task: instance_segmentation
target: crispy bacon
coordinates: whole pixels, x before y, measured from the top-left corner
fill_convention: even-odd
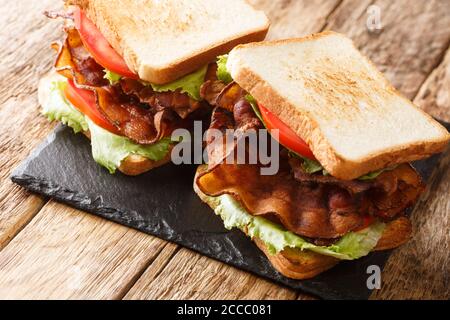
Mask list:
[[[129,95],[135,95],[141,103],[145,103],[149,105],[154,109],[158,111],[162,111],[166,109],[173,109],[182,119],[186,119],[190,114],[200,108],[203,104],[189,97],[187,94],[183,93],[179,90],[172,92],[157,92],[153,91],[152,87],[144,84],[137,80],[125,78],[120,81],[120,85],[125,93]]]
[[[381,219],[390,219],[399,215],[416,200],[423,188],[419,175],[408,165],[403,165],[394,170],[385,172],[373,181],[343,181],[332,177],[319,174],[307,174],[301,168],[299,160],[289,158],[285,150],[280,153],[280,170],[275,176],[261,176],[260,165],[225,164],[223,160],[231,153],[222,140],[215,137],[207,140],[207,148],[209,157],[208,168],[198,174],[196,182],[201,191],[209,196],[231,195],[242,204],[250,214],[263,217],[281,224],[290,231],[308,238],[317,239],[317,243],[329,243],[351,231],[357,230],[365,225],[365,216],[369,214],[377,216]],[[251,128],[256,128],[261,125],[248,104],[243,98],[244,94],[234,83],[218,95],[216,101],[219,106],[214,111],[210,128],[222,130],[233,127],[242,133]],[[235,132],[235,137],[240,137]]]
[[[394,170],[386,171],[373,180],[367,181],[362,181],[356,180],[348,181],[340,180],[331,176],[324,176],[320,174],[308,174],[304,172],[299,159],[291,158],[290,163],[295,179],[303,183],[318,184],[324,184],[341,189],[340,195],[339,199],[342,207],[353,208],[359,211],[363,209],[367,212],[380,215],[384,217],[393,217],[404,210],[410,204],[415,201],[422,188],[422,184],[420,178],[413,168],[407,164],[401,165]],[[330,202],[330,208],[334,207]],[[358,198],[358,202],[353,200]],[[343,205],[344,201],[347,205]]]
[[[301,160],[296,158],[290,158],[289,162],[292,168],[294,176],[299,182],[308,183],[317,183],[337,186],[341,187],[349,192],[353,194],[359,193],[368,190],[370,187],[370,182],[355,180],[341,180],[334,177],[330,175],[314,174],[309,174],[304,171],[301,165]]]
[[[140,144],[150,144],[154,143],[163,137],[169,136],[175,128],[181,128],[189,126],[193,119],[202,113],[195,113],[203,104],[191,99],[186,95],[179,92],[155,93],[150,86],[145,86],[138,81],[126,79],[117,85],[111,85],[104,77],[103,68],[97,64],[84,47],[77,30],[73,28],[67,28],[67,37],[64,44],[58,47],[59,53],[55,65],[57,71],[64,76],[74,81],[78,87],[91,90],[95,93],[98,108],[109,122],[115,126],[121,134]]]
[[[224,83],[218,80],[208,80],[201,86],[200,93],[201,97],[205,100],[211,105],[216,105],[217,103],[217,98],[222,91],[223,91],[226,86]]]

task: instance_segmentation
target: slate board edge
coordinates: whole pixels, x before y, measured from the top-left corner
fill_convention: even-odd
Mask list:
[[[89,198],[69,190],[61,190],[48,192],[44,192],[41,190],[51,190],[55,188],[51,184],[47,184],[31,176],[19,174],[20,169],[12,174],[11,179],[13,182],[30,191],[37,194],[54,199],[58,202],[89,213],[95,216],[99,216],[106,219],[127,227],[130,227],[136,230],[156,237],[166,241],[172,242],[220,262],[228,264],[236,268],[253,274],[257,276],[279,284],[291,290],[294,288],[292,288],[281,281],[278,281],[271,278],[260,275],[249,269],[244,266],[233,263],[233,261],[227,261],[208,254],[203,253],[191,245],[184,242],[177,237],[172,237],[162,236],[158,234],[145,231],[139,228],[132,222],[128,225],[124,225],[123,221],[103,212],[108,211],[108,208],[102,207],[100,212],[96,210],[100,208],[82,203],[84,201],[67,200],[67,194],[72,194],[72,198],[89,200]],[[323,299],[335,300],[344,299],[361,299],[361,296],[345,296],[340,293],[333,290],[328,291],[324,297],[323,292],[309,287],[304,287],[299,283],[299,289],[296,289]],[[382,269],[384,266],[385,262],[383,262]]]
[[[58,188],[56,183],[46,183],[41,180],[25,174],[28,163],[31,159],[38,157],[40,152],[56,138],[55,132],[64,128],[61,124],[46,138],[44,142],[33,151],[28,158],[24,161],[15,169],[11,175],[11,180],[28,190],[41,195],[52,198],[59,202],[67,204],[73,207],[107,219],[168,241],[176,243],[183,247],[188,248],[208,257],[228,264],[256,275],[290,288],[303,291],[307,293],[312,294],[324,299],[368,299],[372,293],[367,291],[367,295],[360,295],[344,294],[331,288],[327,287],[328,292],[323,292],[323,287],[317,290],[312,286],[303,286],[300,281],[296,287],[283,282],[283,279],[274,279],[263,271],[258,273],[248,268],[244,265],[240,265],[213,255],[203,252],[196,248],[194,243],[187,243],[182,240],[179,235],[173,237],[144,230],[140,228],[137,221],[129,220],[126,222],[122,219],[107,214],[108,211],[125,212],[112,208],[107,208],[103,206],[95,206],[87,196],[74,191]],[[392,251],[385,251],[385,253],[378,263],[382,270]],[[449,124],[443,124],[449,129]],[[438,162],[437,155],[435,161]],[[70,199],[68,201],[68,194]]]

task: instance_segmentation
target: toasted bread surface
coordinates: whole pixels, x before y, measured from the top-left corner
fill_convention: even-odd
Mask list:
[[[335,258],[318,254],[310,251],[303,251],[291,249],[287,249],[275,255],[271,255],[268,251],[265,244],[259,239],[255,238],[254,241],[258,247],[267,257],[276,270],[286,277],[299,280],[308,279],[312,278],[323,272],[327,271],[339,263],[339,260]]]
[[[153,0],[145,0],[141,1],[129,0],[114,1],[106,0],[66,0],[67,5],[77,5],[81,7],[95,24],[117,52],[123,56],[130,69],[138,73],[141,79],[157,84],[162,84],[170,82],[198,69],[214,60],[217,56],[229,52],[237,44],[263,40],[267,33],[269,26],[268,20],[264,13],[253,8],[244,0],[169,0],[165,1]]]
[[[375,67],[372,63],[357,50],[350,39],[340,34],[332,32],[325,32],[300,39],[296,39],[255,43],[238,46],[230,53],[227,66],[234,80],[242,87],[253,95],[257,101],[270,110],[307,142],[315,156],[330,174],[341,179],[350,180],[386,167],[427,157],[444,149],[450,139],[450,135],[446,129],[398,92]]]

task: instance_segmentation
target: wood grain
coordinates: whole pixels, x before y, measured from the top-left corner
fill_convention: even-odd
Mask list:
[[[435,117],[450,122],[450,47],[446,53],[444,61],[433,71],[420,90],[414,102],[426,111]]]
[[[184,248],[179,250],[162,270],[156,271],[153,265],[148,269],[130,290],[124,299],[242,299],[246,300],[253,299],[295,299],[297,295],[295,291],[284,288],[240,270],[198,254]],[[173,248],[168,248],[169,252],[168,257],[173,253]]]
[[[2,45],[0,52],[0,168],[0,249],[6,245],[30,220],[44,204],[45,200],[39,197],[32,195],[10,182],[9,177],[11,171],[48,134],[53,126],[45,119],[39,115],[36,91],[38,79],[49,70],[54,56],[49,47],[50,42],[59,38],[61,34],[58,24],[43,17],[42,12],[46,9],[57,8],[61,6],[61,1],[0,1],[0,15],[5,18],[0,20],[0,41]]]
[[[134,230],[50,201],[39,213],[0,253],[0,297],[7,299],[111,299],[121,298],[167,243],[162,240],[149,236]]]
[[[383,273],[382,284],[382,290],[374,292],[373,299],[437,299],[450,300],[450,294],[450,215],[450,150],[436,172],[436,176],[423,200],[419,202],[411,216],[414,230],[413,237],[410,242],[394,251]]]
[[[329,18],[329,22],[326,28],[344,33],[351,37],[359,48],[368,56],[396,87],[410,99],[414,98],[422,84],[433,69],[438,65],[450,43],[450,1],[440,0],[419,1],[401,0],[392,1],[388,0],[345,0],[342,4]],[[368,14],[366,9],[372,4],[378,6],[381,11],[381,21],[383,28],[380,33],[370,33],[367,27]]]
[[[327,18],[341,2],[341,0],[281,0],[277,1],[257,0],[248,1],[257,8],[263,10],[269,18],[271,22],[271,27],[267,39],[280,39],[294,37],[301,37],[319,31],[325,26]]]

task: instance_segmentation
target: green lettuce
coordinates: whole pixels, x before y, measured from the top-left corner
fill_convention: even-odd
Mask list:
[[[254,112],[261,122],[265,125],[265,124],[260,111],[256,100],[252,95],[248,94],[245,97],[246,101],[251,105]]]
[[[197,71],[175,81],[168,84],[162,85],[150,84],[154,91],[159,92],[175,91],[179,89],[181,90],[181,93],[186,93],[193,99],[198,101],[201,100],[200,93],[200,87],[204,82],[208,67],[209,66],[205,66]]]
[[[369,173],[366,175],[359,177],[358,180],[365,181],[372,180],[376,178],[384,172],[389,171],[395,170],[394,169],[398,166],[392,166],[394,167],[390,167],[373,172]]]
[[[218,79],[226,84],[230,83],[234,80],[233,79],[231,75],[228,71],[226,66],[228,59],[228,55],[222,55],[217,58],[217,77]]]
[[[328,175],[328,173],[318,161],[307,158],[300,155],[292,151],[290,151],[290,156],[292,157],[296,157],[302,160],[302,168],[306,173],[311,174],[319,172],[322,172],[323,175]]]
[[[104,78],[108,80],[112,86],[118,83],[122,77],[122,76],[109,70],[105,69],[104,71],[105,73]]]
[[[164,158],[169,151],[170,146],[172,142],[170,138],[165,138],[152,145],[140,145],[133,142],[127,138],[113,134],[106,130],[94,124],[91,120],[86,117],[88,123],[91,136],[92,154],[95,161],[108,169],[110,173],[114,173],[124,159],[131,155],[139,155],[154,161],[158,161]]]
[[[276,254],[282,251],[286,248],[292,248],[300,250],[309,250],[324,255],[334,257],[341,260],[352,260],[360,258],[370,253],[377,244],[383,233],[385,227],[384,223],[378,222],[363,230],[356,232],[351,232],[342,237],[339,241],[330,246],[318,246],[307,241],[301,237],[293,233],[288,231],[281,226],[261,217],[250,215],[231,195],[224,195],[217,197],[209,197],[199,192],[201,198],[213,208],[216,214],[221,217],[227,229],[238,228],[246,233],[252,238],[257,238],[264,242],[270,254]]]
[[[42,113],[51,121],[57,120],[67,125],[73,129],[75,133],[88,130],[88,125],[83,114],[74,108],[66,99],[64,94],[64,90],[68,83],[64,81],[55,81],[53,82],[49,82],[50,88],[45,88],[45,90],[49,90],[50,93],[46,102],[47,103],[42,103]]]
[[[67,83],[64,81],[51,81],[39,90],[49,90],[49,98],[42,103],[43,113],[51,120],[61,121],[70,127],[76,132],[85,131],[89,130],[91,139],[92,153],[95,161],[108,169],[110,173],[114,173],[125,158],[131,155],[139,155],[154,161],[158,161],[164,158],[170,150],[170,145],[174,142],[169,138],[165,138],[152,145],[140,145],[123,136],[116,135],[100,127],[74,108],[64,97],[63,91]]]

